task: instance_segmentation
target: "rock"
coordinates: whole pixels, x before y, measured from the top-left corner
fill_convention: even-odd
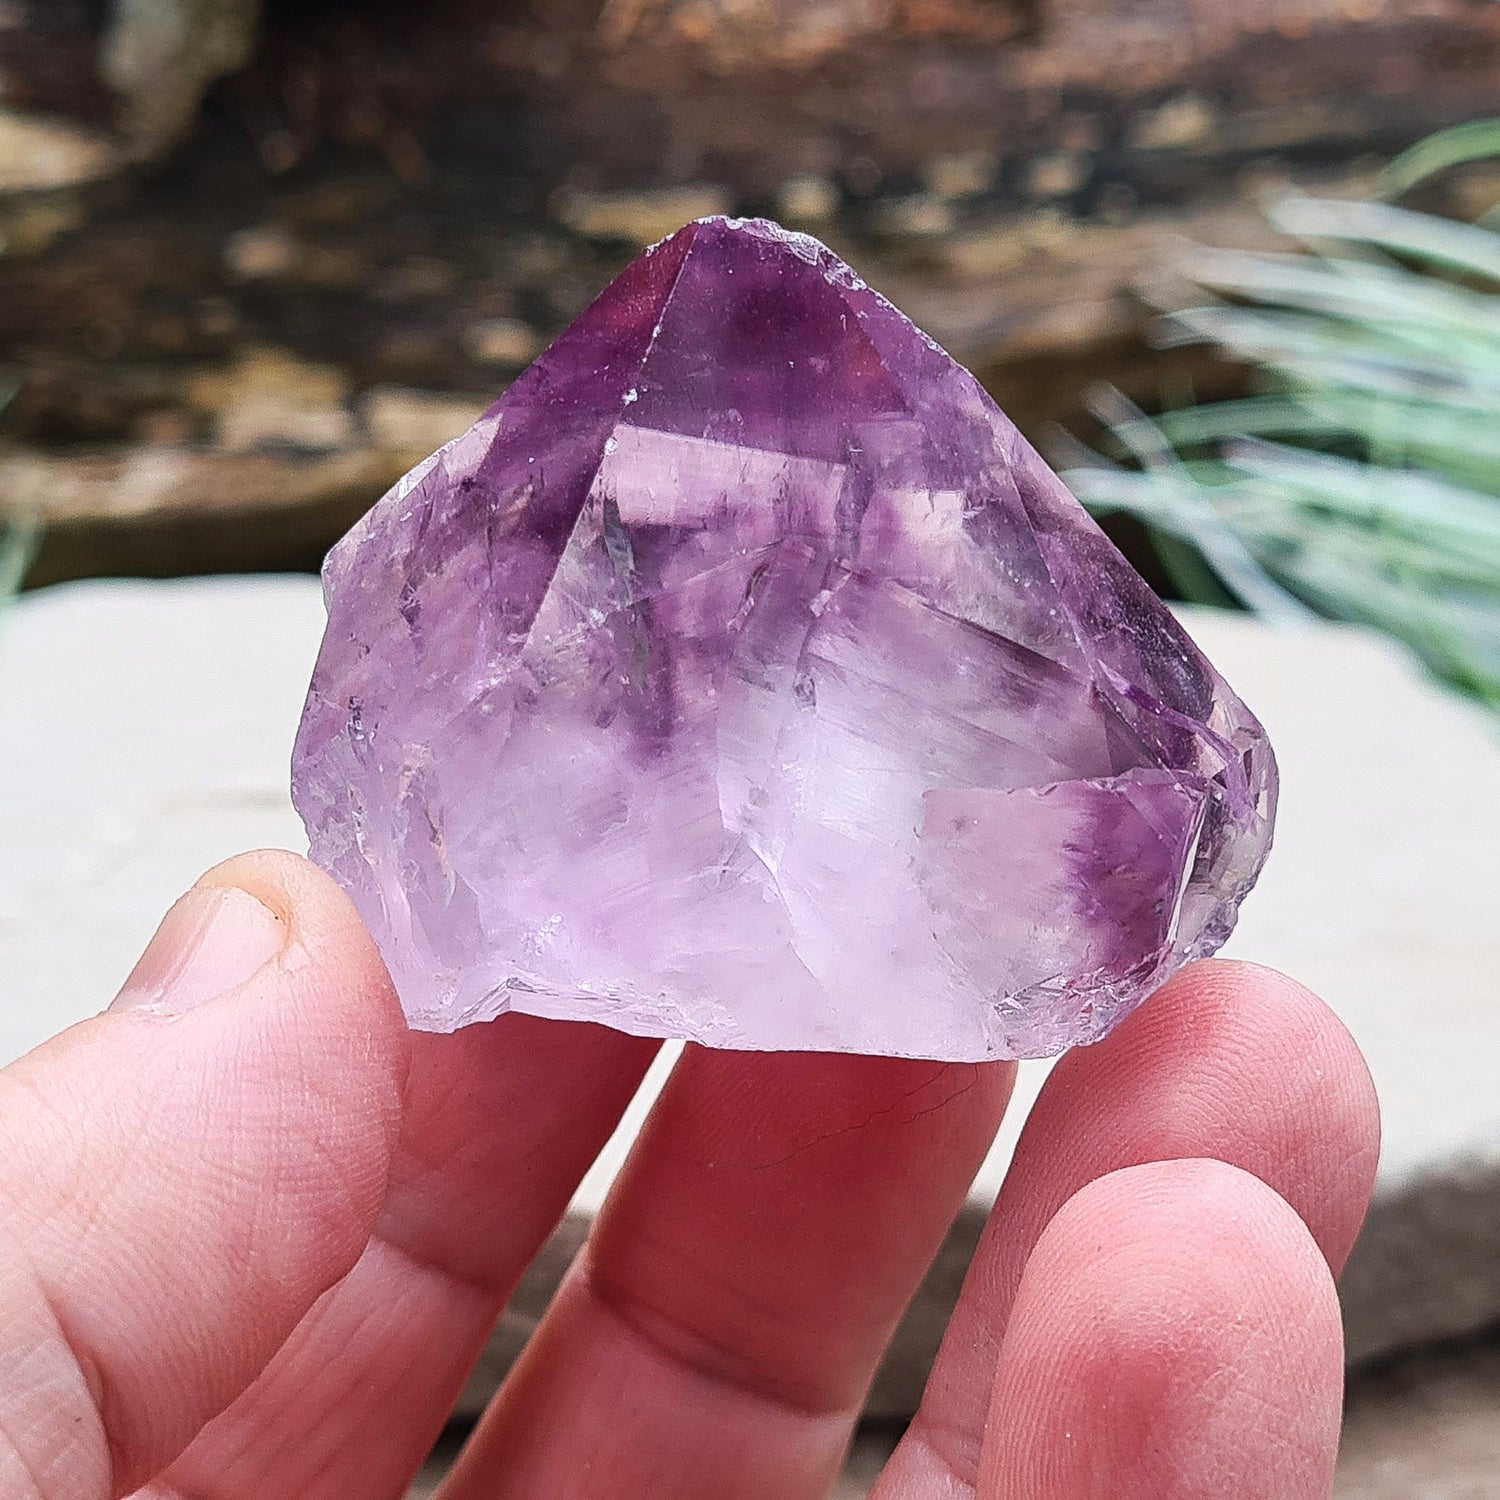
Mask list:
[[[1133,130],[1133,141],[1137,147],[1148,150],[1190,147],[1211,138],[1218,125],[1218,117],[1212,105],[1200,95],[1185,93],[1169,99],[1159,106],[1142,114]]]
[[[22,114],[0,107],[0,193],[72,187],[105,176],[115,165],[116,153],[108,139],[100,133],[66,122]]]
[[[0,193],[48,191],[94,181],[140,161],[160,156],[189,130],[204,92],[216,78],[243,65],[253,53],[261,0],[93,0],[87,4],[65,4],[58,0],[9,0],[0,10],[0,124]]]
[[[412,1025],[445,1032],[514,1010],[720,1047],[855,1052],[953,1061],[1049,1056],[1107,1033],[1178,966],[1219,949],[1268,852],[1277,775],[1261,726],[971,376],[818,242],[760,219],[692,223],[635,260],[476,425],[382,499],[331,552],[323,574],[330,619],[293,754],[293,790],[317,863],[334,875],[367,922]],[[858,568],[842,562],[848,525],[858,525]]]
[[[367,393],[361,404],[361,413],[371,441],[378,449],[398,453],[418,452],[424,455],[434,451],[462,433],[480,417],[488,404],[484,398],[466,397],[386,386],[376,388]]]
[[[556,205],[559,218],[572,229],[591,238],[625,240],[642,246],[671,234],[691,220],[729,212],[732,200],[723,188],[710,184],[696,184],[687,186],[623,193],[570,192],[560,196]]]
[[[1500,887],[1500,802],[1484,792],[1500,783],[1500,748],[1492,719],[1423,678],[1402,652],[1366,632],[1332,625],[1281,635],[1246,617],[1192,611],[1188,627],[1262,715],[1281,756],[1284,794],[1276,850],[1229,950],[1290,970],[1329,998],[1365,1048],[1384,1100],[1386,1149],[1374,1209],[1343,1286],[1351,1358],[1356,1360],[1500,1319],[1500,1097],[1492,1078],[1500,1031],[1493,986],[1500,950],[1493,909]],[[168,903],[208,865],[247,846],[304,842],[286,797],[288,749],[323,620],[316,580],[294,577],[70,585],[25,596],[0,621],[0,780],[16,793],[0,800],[0,970],[9,980],[0,1018],[0,1059],[6,1060],[107,1003]],[[874,1411],[909,1414],[961,1271],[1018,1130],[1018,1107],[981,1174],[971,1201],[896,1341],[873,1395]],[[573,1215],[528,1278],[465,1402],[475,1410],[531,1323],[602,1195],[647,1102],[641,1099],[579,1192]],[[1023,1070],[1021,1107],[1033,1096],[1044,1069]]]
[[[12,517],[39,527],[43,545],[29,577],[34,584],[91,573],[170,574],[261,566],[307,569],[318,565],[329,544],[410,467],[470,424],[487,405],[484,398],[385,386],[373,388],[356,405],[344,372],[264,347],[224,368],[199,372],[191,384],[192,413],[158,412],[144,426],[144,440],[110,447],[45,448],[0,444],[0,531]],[[210,423],[215,441],[191,441],[193,426]]]
[[[923,175],[929,191],[937,197],[948,199],[964,199],[983,193],[994,183],[998,170],[998,159],[993,153],[981,150],[955,153],[936,157],[926,165]]]
[[[870,210],[869,220],[875,232],[896,240],[917,243],[925,241],[941,241],[953,235],[957,227],[958,217],[952,203],[938,197],[921,194],[886,198]]]
[[[653,238],[700,211],[772,206],[845,244],[862,272],[989,381],[1024,430],[1084,421],[1076,396],[1105,379],[1148,401],[1166,387],[1229,395],[1236,377],[1198,349],[1143,349],[1144,310],[1131,288],[1184,238],[1231,244],[1263,230],[1253,184],[1276,172],[1318,193],[1355,185],[1375,160],[1490,107],[1500,34],[1474,0],[1398,0],[1275,0],[1201,15],[1183,0],[1138,9],[1107,0],[1064,6],[1013,0],[839,0],[808,7],[763,0],[612,0],[608,7],[267,5],[258,48],[253,0],[4,0],[0,37],[0,100],[26,133],[69,131],[65,163],[19,173],[29,183],[107,170],[110,186],[0,195],[0,306],[16,394],[6,431],[39,445],[129,442],[162,413],[179,418],[193,371],[244,342],[278,341],[365,384],[477,387],[524,342],[466,330],[483,320],[521,318],[543,343],[604,283],[626,241]],[[211,75],[251,57],[194,130],[191,102]],[[181,132],[170,172],[126,171]],[[286,559],[264,550],[242,565],[276,567]],[[337,200],[364,204],[355,215],[324,213]],[[14,198],[37,199],[12,223]]]
[[[115,0],[109,28],[101,40],[98,66],[102,78],[121,98],[120,123],[138,155],[154,155],[178,138],[192,121],[204,90],[216,78],[245,64],[253,51],[261,0]]]
[[[1334,1500],[1490,1500],[1500,1489],[1500,1344],[1492,1340],[1441,1348],[1402,1357],[1353,1382],[1348,1397]]]
[[[1377,637],[1345,627],[1276,635],[1241,617],[1192,615],[1189,626],[1208,638],[1222,668],[1260,708],[1283,765],[1283,800],[1267,883],[1247,904],[1228,953],[1262,959],[1297,976],[1332,1004],[1364,1049],[1383,1105],[1384,1149],[1376,1200],[1342,1285],[1351,1359],[1357,1361],[1409,1344],[1466,1331],[1500,1317],[1500,1096],[1494,1073],[1500,1035],[1494,976],[1500,972],[1500,797],[1500,739],[1495,718],[1418,675],[1403,652]]]
[[[345,374],[335,367],[310,363],[277,348],[248,349],[229,369],[202,374],[192,385],[193,404],[215,414],[218,446],[229,453],[246,453],[282,447],[311,451],[327,451],[350,447],[356,431]]]
[[[618,50],[633,41],[683,42],[716,71],[805,65],[828,55],[846,53],[862,41],[890,30],[904,38],[953,31],[972,41],[1007,39],[1025,31],[1025,19],[1020,6],[990,4],[982,0],[948,0],[936,6],[929,0],[895,0],[894,4],[857,0],[831,0],[813,7],[796,0],[763,0],[750,6],[735,0],[606,0],[597,26],[607,47]]]
[[[330,534],[337,535],[423,454],[365,447],[327,452],[300,452],[290,449],[234,454],[171,442],[148,442],[99,452],[0,448],[0,527],[11,517],[36,521],[42,534],[37,560],[27,577],[33,583],[92,572],[167,575],[203,568],[240,569],[247,555],[276,566],[313,567],[322,558]]]
[[[224,242],[222,255],[226,270],[236,279],[242,281],[270,280],[286,275],[297,265],[300,249],[295,237],[285,226],[270,224],[251,226],[230,234]]]
[[[5,1004],[0,1009],[0,1054],[7,1060],[107,1004],[169,903],[208,865],[248,846],[300,844],[301,830],[285,794],[289,726],[295,721],[321,623],[320,598],[310,578],[292,577],[169,584],[117,582],[77,585],[25,596],[0,618],[0,783],[10,790],[0,802],[0,969],[7,977]]]
[[[834,218],[839,208],[840,197],[837,185],[826,177],[808,175],[791,178],[783,184],[777,196],[777,217],[792,226],[821,225]]]
[[[360,319],[347,317],[349,289],[388,284],[372,267],[392,258],[402,240],[390,220],[408,221],[364,180],[321,184],[269,204],[259,177],[225,186],[237,223],[200,244],[176,210],[125,232],[98,225],[45,255],[38,253],[76,226],[82,211],[68,193],[0,199],[0,298],[15,387],[0,466],[46,476],[26,494],[0,475],[0,517],[20,504],[37,505],[47,528],[33,584],[73,577],[309,567],[431,443],[394,464],[380,454],[302,445],[348,439],[339,393],[387,386],[440,401],[457,390],[495,394],[497,368],[514,369],[592,297],[622,254],[559,229],[497,240],[489,224],[455,238],[432,219],[417,225],[424,250],[393,265],[394,280],[420,284],[439,252],[469,270],[454,292],[414,303],[387,303],[372,294]],[[1121,288],[1169,260],[1175,236],[1244,249],[1279,243],[1252,207],[1243,204],[1084,226],[1051,209],[966,228],[941,243],[915,237],[839,244],[877,287],[984,378],[1008,414],[1033,438],[1056,422],[1079,426],[1079,392],[1101,378],[1146,401],[1169,364],[1202,391],[1224,393],[1225,372],[1208,349],[1151,352],[1135,341],[1146,314]],[[233,391],[268,353],[294,361],[288,391],[311,370],[325,372],[306,414],[271,387],[271,411]],[[326,504],[330,463],[344,470],[354,455],[372,471],[336,505]],[[181,524],[206,510],[227,521],[238,504],[233,547],[224,544],[223,528]],[[225,403],[234,409],[219,430],[227,442],[277,444],[247,455],[210,442]],[[146,472],[181,472],[186,482],[136,483]],[[128,509],[108,474],[133,475]],[[951,200],[917,194],[909,203],[951,208]],[[1303,184],[1325,194],[1335,187],[1322,179]],[[815,191],[801,207],[821,213]]]
[[[85,211],[75,194],[26,194],[0,201],[0,254],[11,260],[38,257],[84,221]]]
[[[542,342],[536,331],[520,319],[503,317],[481,320],[464,330],[464,344],[473,359],[482,364],[521,368],[541,353]]]

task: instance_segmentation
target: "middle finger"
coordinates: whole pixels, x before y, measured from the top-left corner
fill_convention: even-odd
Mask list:
[[[553,1495],[695,1497],[810,1499],[831,1487],[878,1358],[941,1241],[996,1130],[1014,1079],[1013,1064],[962,1065],[840,1055],[727,1053],[690,1048],[675,1071],[571,1276],[443,1492],[443,1500]]]

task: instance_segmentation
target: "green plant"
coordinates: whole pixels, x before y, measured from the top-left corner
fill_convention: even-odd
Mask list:
[[[0,609],[19,591],[33,556],[38,538],[36,525],[28,520],[12,519],[6,521],[0,529]]]
[[[0,515],[0,609],[19,591],[34,553],[38,539],[38,527],[34,518],[28,515]],[[14,392],[0,392],[0,413],[4,410]]]
[[[1341,201],[1292,196],[1267,210],[1275,227],[1302,245],[1301,253],[1262,254],[1200,249],[1181,268],[1205,300],[1164,319],[1168,341],[1212,343],[1254,372],[1254,392],[1243,399],[1189,406],[1148,419],[1111,392],[1100,407],[1118,452],[1110,459],[1081,449],[1063,476],[1095,513],[1128,512],[1147,522],[1176,585],[1192,600],[1237,601],[1271,616],[1307,611],[1371,624],[1411,644],[1439,674],[1500,708],[1500,232],[1379,201]],[[1430,138],[1390,165],[1384,182],[1392,195],[1455,163],[1500,153],[1500,122],[1483,122]]]

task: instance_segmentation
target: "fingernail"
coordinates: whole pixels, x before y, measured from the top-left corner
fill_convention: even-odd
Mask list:
[[[150,1008],[169,1016],[189,1011],[245,983],[281,952],[285,939],[285,924],[267,906],[237,886],[208,886],[189,891],[168,912],[110,1009]]]

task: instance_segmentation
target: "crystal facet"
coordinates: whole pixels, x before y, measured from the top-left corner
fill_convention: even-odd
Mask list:
[[[759,220],[694,223],[638,258],[479,422],[402,481],[332,552],[324,573],[330,619],[295,751],[294,791],[317,860],[346,886],[377,939],[413,1024],[442,1031],[515,1009],[725,1047],[859,1051],[955,1060],[1050,1054],[1100,1037],[1182,962],[1218,948],[1268,851],[1277,773],[1263,730],[1163,607],[971,376],[819,243]]]

